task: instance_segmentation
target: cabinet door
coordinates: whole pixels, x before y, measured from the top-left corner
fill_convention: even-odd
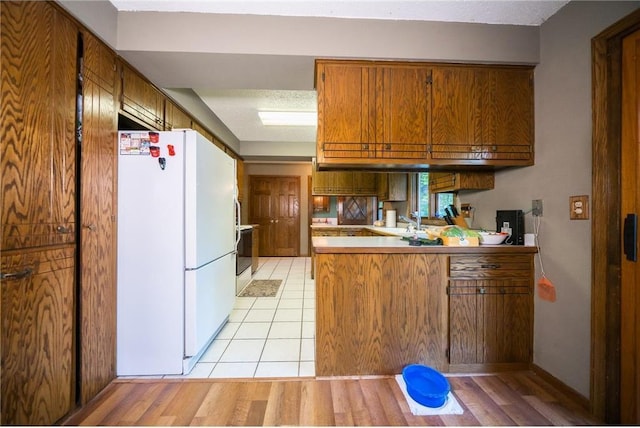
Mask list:
[[[500,280],[482,281],[479,289],[483,292],[477,296],[481,299],[483,307],[478,320],[481,326],[481,333],[482,353],[479,357],[479,362],[486,363],[527,363],[531,361],[532,325],[532,313],[531,296],[529,280]]]
[[[460,67],[434,67],[432,72],[433,78],[432,90],[433,102],[432,125],[432,148],[431,155],[432,159],[451,160],[482,160],[481,113],[481,97],[477,87],[477,77],[473,69]]]
[[[28,252],[2,256],[1,330],[2,377],[1,388],[1,425],[52,425],[70,411],[73,405],[74,373],[74,352],[73,343],[74,321],[74,248],[70,246],[59,249]]]
[[[377,196],[380,201],[407,201],[407,193],[408,177],[406,173],[381,173],[377,175],[377,187],[378,191]]]
[[[0,32],[1,46],[0,84],[2,100],[0,105],[0,166],[2,177],[2,250],[70,243],[75,242],[75,152],[77,61],[77,29],[71,21],[55,8],[44,2],[4,2],[0,2],[1,18]]]
[[[422,160],[426,159],[431,137],[430,121],[431,113],[431,69],[424,67],[399,65],[391,67],[379,67],[376,71],[380,89],[376,94],[376,157],[388,159],[411,159]]]
[[[117,138],[117,102],[114,90],[117,74],[115,68],[116,54],[89,33],[84,33],[83,74],[83,110],[80,182],[80,210],[79,219],[81,230],[80,262],[82,267],[81,271],[79,311],[80,334],[78,338],[80,385],[80,403],[86,403],[116,377],[116,286],[116,170],[117,158],[115,142]]]
[[[377,188],[376,173],[356,172],[352,172],[352,195],[368,195],[375,196],[377,193]]]
[[[482,353],[482,332],[478,320],[478,316],[482,311],[482,301],[477,298],[477,286],[476,281],[472,280],[467,281],[459,280],[451,283],[449,290],[449,358],[450,364],[473,364],[478,362]]]
[[[429,188],[431,193],[448,192],[463,190],[485,190],[494,188],[494,172],[472,172],[450,173],[439,173],[433,172],[429,174]]]
[[[521,164],[533,164],[534,125],[533,123],[534,111],[533,82],[533,73],[531,69],[490,69],[482,72],[482,77],[478,83],[479,86],[484,86],[482,112],[483,145],[482,154],[483,159],[492,160],[525,161]]]
[[[354,176],[353,172],[335,171],[313,171],[312,176],[312,193],[315,195],[347,195],[352,194],[354,185],[353,184]]]
[[[123,64],[122,69],[122,90],[121,109],[136,119],[156,130],[164,130],[164,102],[165,96],[156,88],[127,64]]]
[[[450,364],[527,363],[531,361],[532,328],[532,310],[530,281],[526,279],[509,279],[497,280],[453,280],[449,289]]]
[[[371,114],[369,110],[374,108],[373,99],[375,88],[375,73],[370,66],[354,63],[325,63],[317,62],[316,84],[318,93],[318,145],[317,150],[318,162],[325,162],[334,159],[346,159],[367,158],[375,156],[375,149],[374,144],[370,144],[374,136],[374,131],[369,129],[376,125],[369,120]]]
[[[189,129],[191,128],[191,117],[186,113],[178,106],[170,100],[166,98],[165,103],[165,130],[182,129],[186,128]]]

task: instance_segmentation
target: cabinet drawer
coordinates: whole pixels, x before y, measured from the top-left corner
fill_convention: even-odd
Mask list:
[[[503,285],[486,285],[479,282],[473,286],[464,286],[452,285],[448,287],[447,292],[450,296],[475,295],[504,295],[508,294],[511,295],[518,294],[527,295],[531,293],[531,288],[528,284],[518,283],[514,281]]]
[[[513,277],[528,278],[532,275],[533,269],[533,256],[527,255],[493,255],[489,256],[473,255],[466,256],[450,256],[449,261],[449,275],[451,279],[460,278],[469,278],[473,279]]]

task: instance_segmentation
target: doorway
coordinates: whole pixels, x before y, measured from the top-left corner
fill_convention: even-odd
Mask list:
[[[622,223],[631,202],[628,195],[637,193],[637,178],[631,189],[623,180],[623,165],[629,164],[627,156],[636,156],[634,170],[638,168],[637,155],[623,151],[623,122],[622,93],[627,91],[622,75],[623,61],[623,39],[640,29],[640,10],[627,16],[592,39],[593,151],[592,155],[593,169],[592,275],[591,368],[591,410],[594,415],[607,423],[637,424],[640,417],[638,395],[640,368],[633,361],[626,361],[623,373],[621,358],[629,344],[637,349],[639,342],[635,337],[638,332],[622,330],[622,319],[635,318],[635,305],[621,304],[628,285],[637,285],[637,274],[629,278],[629,273],[623,273],[622,234]],[[637,263],[632,270],[637,272]],[[635,199],[636,211],[638,203]]]
[[[267,176],[249,175],[249,223],[260,225],[259,255],[263,257],[272,256],[280,257],[287,256],[297,257],[300,252],[300,176]]]

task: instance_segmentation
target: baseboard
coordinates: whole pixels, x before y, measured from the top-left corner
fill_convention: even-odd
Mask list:
[[[545,370],[535,364],[531,364],[531,368],[533,372],[556,389],[557,389],[568,398],[587,412],[590,412],[590,400],[581,394],[561,381]]]

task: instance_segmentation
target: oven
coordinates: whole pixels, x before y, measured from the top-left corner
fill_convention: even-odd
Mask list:
[[[251,278],[252,254],[252,234],[253,230],[251,226],[241,226],[239,228],[239,241],[237,245],[236,264],[236,294],[239,294],[246,285],[250,282]]]
[[[240,239],[237,246],[236,271],[236,276],[241,275],[247,269],[252,266],[252,226],[240,226]]]

